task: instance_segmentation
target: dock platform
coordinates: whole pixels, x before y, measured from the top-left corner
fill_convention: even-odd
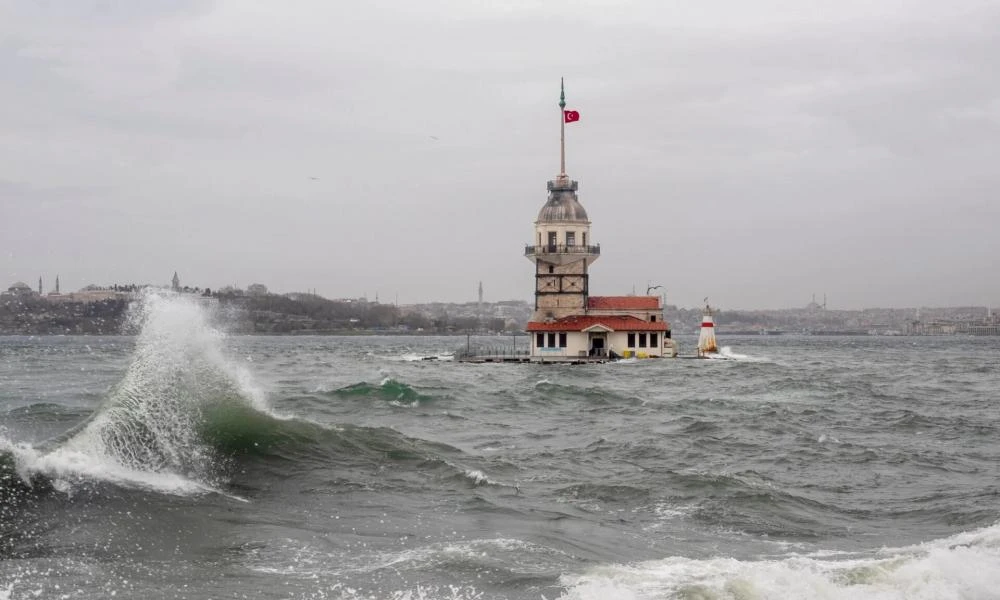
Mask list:
[[[606,357],[596,357],[592,358],[584,357],[549,358],[533,357],[526,354],[522,355],[507,355],[475,355],[456,357],[457,362],[482,364],[483,363],[528,363],[551,364],[600,364],[610,362],[614,361]]]

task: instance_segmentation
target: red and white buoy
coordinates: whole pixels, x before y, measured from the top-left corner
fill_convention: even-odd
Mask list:
[[[706,357],[709,355],[717,354],[718,350],[714,328],[714,323],[713,312],[705,298],[706,304],[703,313],[698,343],[698,357]]]

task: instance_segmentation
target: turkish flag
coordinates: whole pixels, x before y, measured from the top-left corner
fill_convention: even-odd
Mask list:
[[[578,111],[572,110],[564,110],[564,122],[569,123],[579,121],[580,115]]]

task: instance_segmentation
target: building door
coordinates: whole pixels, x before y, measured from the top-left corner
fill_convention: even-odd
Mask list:
[[[589,356],[606,356],[605,345],[605,340],[606,338],[604,333],[595,334],[591,332],[590,337],[590,349]]]

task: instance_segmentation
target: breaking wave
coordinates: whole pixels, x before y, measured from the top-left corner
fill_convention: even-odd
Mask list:
[[[457,472],[480,486],[494,483],[483,475],[445,460],[462,453],[446,445],[412,439],[390,428],[323,424],[277,415],[268,408],[265,396],[241,362],[229,357],[223,348],[224,334],[210,324],[210,314],[197,301],[161,291],[147,295],[134,309],[133,318],[139,329],[133,356],[121,380],[110,391],[98,409],[64,434],[39,445],[15,444],[0,437],[0,501],[9,508],[32,495],[54,491],[70,493],[82,485],[107,484],[176,495],[219,493],[235,498],[228,490],[254,491],[262,474],[283,478],[309,469],[336,466],[347,476],[356,471],[366,478],[391,463],[417,465],[448,478]],[[378,386],[361,382],[328,393],[337,398],[373,398],[411,406],[429,398],[407,385],[386,377]],[[49,405],[37,405],[30,411],[51,412]],[[16,518],[12,511],[4,511],[3,520]]]
[[[726,557],[703,559],[677,557],[628,565],[606,565],[594,568],[580,575],[563,576],[561,582],[568,588],[560,598],[570,600],[682,598],[694,600],[791,599],[820,599],[937,600],[943,598],[995,598],[1000,582],[1000,523],[989,527],[910,547],[884,549],[865,556],[832,553],[794,554],[755,560],[741,560]]]
[[[706,355],[706,358],[717,360],[726,360],[752,362],[767,362],[767,358],[755,357],[734,352],[730,346],[722,346],[717,353]]]
[[[444,352],[446,353],[432,354],[424,354],[408,353],[403,355],[396,359],[406,362],[431,361],[453,361],[455,357],[453,352]]]
[[[0,440],[0,450],[21,481],[32,485],[43,482],[58,490],[68,490],[82,482],[96,480],[172,493],[185,494],[217,490],[219,454],[204,434],[225,414],[268,414],[264,396],[248,372],[222,351],[223,334],[209,323],[210,314],[197,301],[167,292],[150,292],[131,308],[130,320],[139,330],[132,359],[119,383],[113,387],[97,410],[82,423],[54,439],[35,447]]]

